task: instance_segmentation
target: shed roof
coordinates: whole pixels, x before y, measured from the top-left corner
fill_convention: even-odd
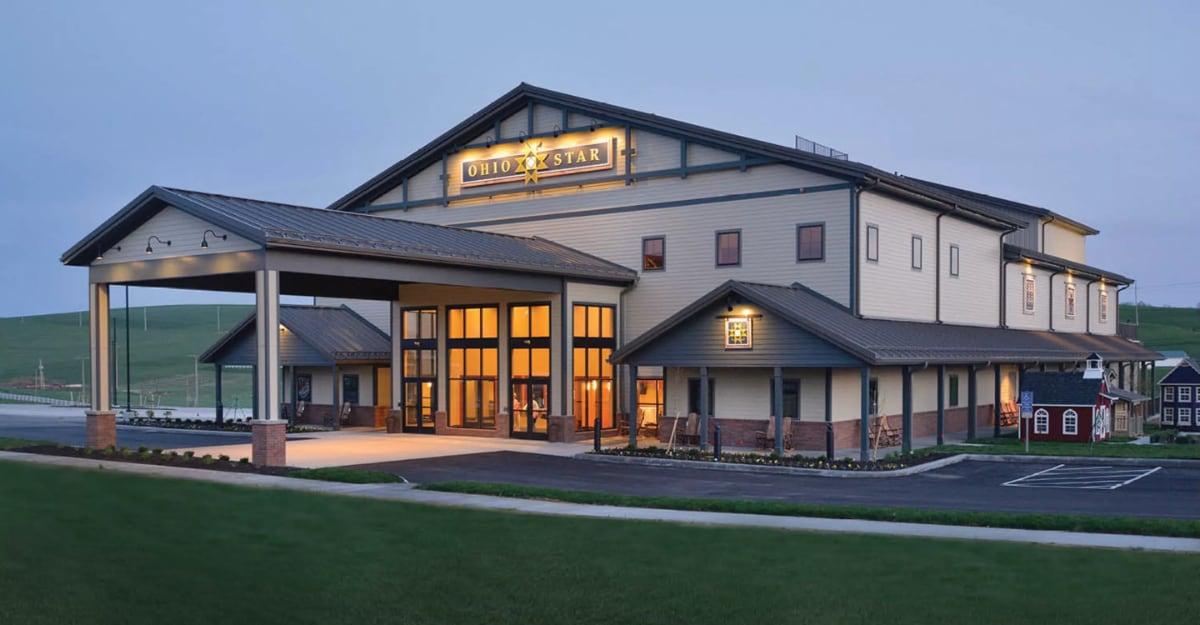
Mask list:
[[[1021,391],[1032,391],[1034,405],[1057,404],[1061,405],[1094,406],[1102,389],[1102,378],[1084,378],[1080,372],[1025,372],[1021,384]]]
[[[1108,361],[1155,360],[1159,355],[1138,343],[1117,336],[1009,329],[1003,328],[867,319],[856,316],[840,304],[798,283],[788,287],[729,280],[613,353],[612,362],[626,362],[640,349],[711,304],[732,297],[760,306],[872,365],[905,364],[969,364],[1019,362],[1080,362],[1095,352]]]
[[[287,345],[281,340],[281,365],[309,365],[356,361],[391,361],[391,339],[380,329],[346,306],[280,305],[279,310],[280,323],[304,345]],[[254,365],[254,355],[243,353],[250,350],[240,349],[243,341],[254,338],[256,316],[252,313],[228,332],[200,356],[200,362],[234,365]],[[318,354],[319,362],[313,362],[312,352]]]
[[[1004,247],[1004,255],[1007,260],[1027,260],[1036,265],[1059,269],[1069,269],[1074,273],[1097,278],[1103,278],[1111,282],[1122,284],[1131,284],[1133,280],[1123,275],[1094,267],[1068,259],[1040,252],[1015,245],[1006,243]]]

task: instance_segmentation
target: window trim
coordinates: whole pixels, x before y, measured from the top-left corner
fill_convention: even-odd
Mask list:
[[[923,271],[923,238],[919,235],[912,235],[910,246],[910,259],[913,271]]]
[[[1072,282],[1064,282],[1064,319],[1075,319],[1077,315],[1077,292],[1076,285]]]
[[[880,233],[880,227],[876,224],[867,223],[866,228],[865,255],[866,261],[879,263]],[[874,246],[872,246],[872,231],[874,234]]]
[[[1037,306],[1037,280],[1034,274],[1025,273],[1022,285],[1023,290],[1022,297],[1022,313],[1028,315],[1035,315]],[[1028,287],[1032,284],[1032,290]]]
[[[952,277],[960,277],[961,252],[959,245],[950,243],[948,257],[948,265],[949,275]]]
[[[1163,401],[1175,402],[1175,391],[1173,385],[1163,385]]]
[[[1063,435],[1078,435],[1078,423],[1079,417],[1078,412],[1073,409],[1068,409],[1063,412],[1061,428]],[[1070,431],[1068,429],[1068,418],[1072,418]]]
[[[1033,432],[1036,434],[1049,434],[1049,412],[1043,408],[1038,408],[1034,414],[1034,428]]]
[[[641,248],[642,272],[653,271],[665,271],[666,266],[666,235],[648,235],[641,238]],[[645,247],[647,242],[652,240],[661,240],[662,244],[662,264],[658,267],[652,268],[646,267],[646,251]]]
[[[1177,425],[1193,425],[1193,410],[1188,407],[1179,407],[1176,417],[1176,421]],[[1186,423],[1184,422],[1186,418]]]
[[[826,260],[826,249],[825,222],[809,222],[796,224],[796,241],[795,245],[796,249],[795,256],[796,263],[823,262]],[[819,228],[820,236],[820,252],[819,257],[809,258],[801,258],[800,253],[800,239],[801,231],[807,228],[815,228]]]
[[[1191,386],[1186,385],[1178,387],[1178,403],[1192,403],[1192,390]]]
[[[1164,407],[1162,416],[1164,423],[1174,424],[1175,420],[1174,411],[1174,407]]]
[[[718,268],[731,267],[740,267],[742,264],[742,254],[743,248],[742,231],[739,227],[738,229],[717,230],[714,235],[714,266]],[[737,234],[737,261],[734,263],[720,263],[720,240],[721,236],[727,234]]]

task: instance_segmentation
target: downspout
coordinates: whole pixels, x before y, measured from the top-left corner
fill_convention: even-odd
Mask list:
[[[1000,309],[998,318],[1000,328],[1007,328],[1007,315],[1006,311],[1007,293],[1007,275],[1006,270],[1009,261],[1005,260],[1004,255],[1004,237],[1020,228],[1010,228],[1000,232],[1000,243],[999,247],[1001,264],[1000,269]]]
[[[625,339],[626,313],[625,296],[636,287],[637,283],[636,278],[635,281],[621,290],[619,294],[618,302],[620,318],[620,322],[617,328],[617,349],[619,349],[624,345]],[[627,406],[627,415],[630,420],[631,429],[637,429],[632,426],[635,422],[636,418],[635,414],[636,410],[636,406]],[[630,379],[630,383],[636,385],[636,379],[628,375],[624,378]],[[622,393],[626,396],[626,400],[633,396],[628,393]]]
[[[1128,288],[1133,285],[1132,281],[1130,284],[1127,284],[1117,289],[1116,290],[1117,300],[1114,304],[1114,308],[1117,312],[1117,319],[1115,320],[1116,326],[1118,329],[1118,335],[1119,331],[1120,320],[1119,313],[1120,295],[1122,291]]]
[[[1054,332],[1054,314],[1053,301],[1054,295],[1053,278],[1058,275],[1059,275],[1065,272],[1060,270],[1052,273],[1049,278],[1049,299],[1048,297],[1049,305],[1049,315],[1048,319],[1049,331]]]
[[[1040,226],[1039,243],[1040,251],[1045,254],[1045,229],[1048,224],[1055,221],[1056,217],[1052,215],[1048,219],[1042,222]]]
[[[940,212],[936,218],[935,227],[935,244],[936,248],[935,261],[935,269],[936,273],[935,284],[935,323],[942,323],[941,316],[941,283],[942,279],[941,264],[941,229],[940,225],[941,219],[948,213]]]
[[[1090,281],[1085,285],[1086,293],[1086,299],[1085,308],[1086,314],[1085,327],[1085,331],[1088,335],[1091,333],[1090,329],[1091,309],[1090,305],[1091,301],[1091,285],[1100,280],[1099,278]]]
[[[860,237],[859,200],[862,188],[856,185],[850,189],[850,212],[852,239],[850,251],[852,255],[850,269],[851,273],[850,278],[851,284],[850,303],[851,312],[856,316],[860,316],[860,263],[861,259],[860,246]]]

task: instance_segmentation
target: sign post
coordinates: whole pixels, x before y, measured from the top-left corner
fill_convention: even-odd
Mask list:
[[[1020,396],[1020,411],[1019,436],[1024,432],[1025,444],[1025,452],[1029,453],[1030,424],[1027,422],[1032,419],[1034,398],[1032,391],[1021,391]]]

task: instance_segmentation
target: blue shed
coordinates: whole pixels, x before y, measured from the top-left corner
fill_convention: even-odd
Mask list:
[[[1161,424],[1174,426],[1181,431],[1200,431],[1200,366],[1191,357],[1183,360],[1177,365],[1158,383],[1161,400]]]

